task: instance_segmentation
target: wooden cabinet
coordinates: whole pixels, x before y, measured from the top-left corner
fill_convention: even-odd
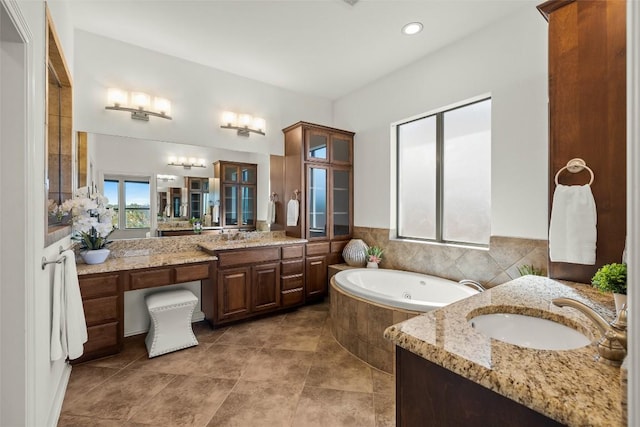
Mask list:
[[[199,218],[204,220],[204,216],[207,212],[209,193],[209,178],[187,177],[188,198],[189,216],[191,218]]]
[[[107,273],[79,277],[79,282],[88,334],[88,341],[84,345],[84,353],[82,357],[72,362],[76,363],[118,353],[122,349],[123,325],[123,287],[120,273]]]
[[[218,213],[214,207],[213,223],[222,227],[227,228],[256,229],[257,164],[225,162],[227,161],[219,161],[214,164],[214,180],[212,201],[213,205],[218,207]]]
[[[571,158],[582,158],[593,171],[595,178],[591,187],[597,209],[597,248],[595,265],[584,265],[549,262],[549,277],[589,283],[596,270],[604,264],[620,261],[624,247],[626,230],[626,2],[621,0],[586,1],[551,0],[537,6],[549,23],[549,61],[549,204],[551,208],[555,185],[554,176]],[[562,173],[559,180],[562,185],[582,185],[589,182],[588,171],[577,173]]]
[[[341,250],[353,234],[353,175],[352,170],[354,133],[324,126],[303,122],[299,122],[283,130],[285,137],[284,182],[285,200],[297,193],[300,204],[300,216],[297,224],[284,226],[287,235],[308,239],[307,258],[305,262],[307,298],[320,298],[326,295],[327,284],[321,285],[321,281],[327,278],[326,266],[330,263],[338,263],[342,261]],[[326,243],[326,246],[313,247],[320,242]]]
[[[251,269],[248,267],[239,267],[237,268],[231,268],[221,269],[218,271],[217,284],[218,307],[217,320],[224,320],[247,317],[251,310],[251,291],[250,287],[251,283]]]
[[[251,292],[252,298],[251,311],[255,313],[280,307],[280,262],[262,264],[252,267],[252,275]]]
[[[396,426],[414,426],[425,425],[425,420],[429,420],[429,425],[440,426],[551,426],[560,426],[561,424],[510,399],[500,395],[474,382],[399,347],[396,347]]]

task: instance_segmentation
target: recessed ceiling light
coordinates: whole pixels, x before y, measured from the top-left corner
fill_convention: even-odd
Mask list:
[[[402,33],[408,35],[413,35],[418,33],[422,31],[423,27],[422,23],[418,22],[413,22],[406,24],[402,29]]]

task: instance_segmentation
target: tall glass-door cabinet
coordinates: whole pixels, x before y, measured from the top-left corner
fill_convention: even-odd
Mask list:
[[[256,223],[257,165],[255,164],[219,161],[214,164],[214,181],[216,188],[213,193],[219,198],[211,202],[219,208],[218,216],[214,215],[214,220],[219,217],[219,225],[228,228],[255,229]]]

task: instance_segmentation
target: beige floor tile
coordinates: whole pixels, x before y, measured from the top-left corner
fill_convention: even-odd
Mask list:
[[[369,393],[373,393],[372,368],[362,361],[352,355],[345,350],[341,350],[331,354],[325,353],[316,353],[314,360],[307,377],[306,385],[337,390],[355,391]]]
[[[226,344],[247,346],[259,348],[263,347],[269,340],[272,334],[280,328],[281,321],[276,322],[269,319],[264,319],[261,321],[245,323],[229,327],[216,342],[216,344]]]
[[[224,333],[228,328],[225,327],[216,329],[212,329],[210,325],[205,321],[201,321],[192,324],[193,331],[197,339],[200,344],[207,343],[213,343],[217,341]]]
[[[204,377],[197,377],[177,376],[162,390],[130,416],[130,421],[160,426],[187,426],[191,427],[206,426],[208,422],[236,384],[236,380],[217,379]]]
[[[123,349],[121,352],[115,355],[91,361],[87,363],[89,365],[110,368],[120,369],[128,366],[132,363],[139,359],[148,357],[148,355],[144,340],[145,334],[136,336],[125,338]]]
[[[107,379],[115,375],[118,371],[117,369],[105,368],[85,364],[72,367],[72,371],[67,388],[63,405],[67,405],[78,398],[86,395],[86,393],[99,386],[104,383]]]
[[[211,420],[209,426],[220,427],[224,426],[253,427],[263,426],[267,427],[286,426],[291,426],[292,419],[302,390],[302,384],[284,387],[280,383],[268,381],[246,381],[240,380]]]
[[[293,426],[313,426],[342,427],[357,426],[362,427],[375,425],[375,416],[373,404],[373,395],[369,393],[352,392],[318,388],[305,386],[299,400],[296,412],[293,421]]]
[[[313,359],[313,353],[301,351],[264,348],[251,358],[246,368],[241,377],[242,380],[251,381],[272,381],[291,384],[298,384],[303,383],[306,377]]]
[[[373,390],[374,393],[378,393],[391,395],[395,395],[395,376],[379,370],[372,368]]]
[[[393,396],[386,394],[374,394],[373,397],[374,401],[375,419],[375,427],[392,427],[396,425],[395,400]]]
[[[322,328],[303,326],[293,326],[288,324],[272,334],[270,340],[265,343],[265,347],[292,350],[308,351],[312,352],[316,350],[320,339]]]
[[[59,419],[57,426],[60,427],[137,427],[146,426],[149,424],[141,424],[120,420],[104,420],[93,417],[76,416],[66,415],[63,414]]]
[[[101,385],[86,393],[82,399],[77,399],[69,403],[65,408],[65,415],[74,415],[89,416],[102,419],[126,420],[148,400],[159,392],[173,380],[174,376],[165,374],[124,369],[105,381]]]

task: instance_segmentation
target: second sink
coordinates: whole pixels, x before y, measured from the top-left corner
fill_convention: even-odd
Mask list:
[[[590,344],[590,339],[575,329],[553,321],[537,317],[507,313],[494,313],[475,316],[469,320],[471,326],[479,332],[497,340],[524,347],[543,350],[568,350],[583,347]]]

